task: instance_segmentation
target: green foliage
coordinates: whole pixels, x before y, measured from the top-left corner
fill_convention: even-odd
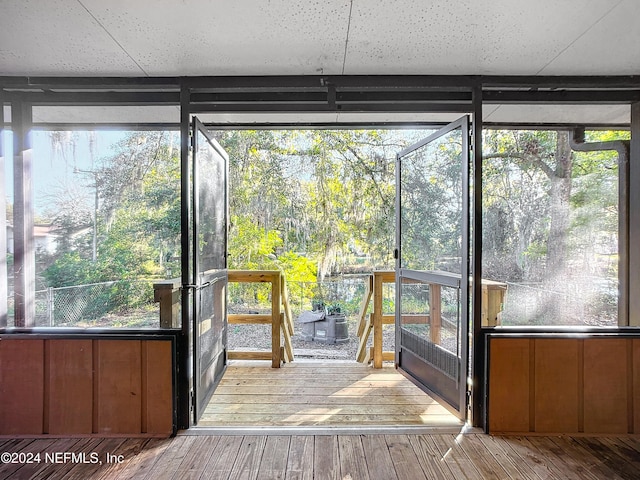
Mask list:
[[[296,252],[318,265],[318,277],[355,268],[370,270],[374,268],[388,268],[393,265],[394,231],[394,161],[396,152],[425,133],[409,131],[397,132],[379,130],[340,131],[227,131],[215,132],[216,137],[230,154],[230,208],[236,224],[232,229],[230,239],[231,263],[238,268],[247,268],[253,265],[272,265],[271,261],[255,261],[256,250],[246,243],[265,238],[265,234],[256,232],[255,227],[264,228],[266,232],[277,231],[283,243],[268,253],[279,256],[285,252]]]
[[[229,249],[229,267],[233,269],[262,269],[267,270],[276,268],[275,256],[277,249],[283,245],[279,232],[273,230],[269,231],[253,222],[251,218],[245,216],[231,215],[231,223]]]
[[[461,273],[462,217],[462,166],[465,161],[462,157],[460,131],[453,131],[436,142],[412,152],[403,158],[400,185],[402,210],[400,219],[402,232],[401,246],[403,267],[420,270],[443,270],[457,273]]]
[[[94,266],[90,259],[82,258],[78,252],[66,252],[61,255],[50,267],[45,270],[43,274],[46,279],[49,286],[54,287],[61,287],[79,285],[89,283],[93,283],[95,278],[94,273]]]
[[[76,189],[68,189],[57,193],[51,217],[62,235],[52,262],[42,273],[48,287],[80,286],[115,281],[91,292],[82,305],[78,304],[83,319],[97,319],[109,312],[142,307],[153,297],[151,285],[131,282],[143,278],[164,278],[180,273],[180,170],[177,150],[172,147],[172,134],[165,132],[128,133],[114,148],[114,154],[102,160],[99,166],[87,174],[98,192],[97,231],[97,259],[92,261],[93,213]]]
[[[239,269],[281,269],[293,287],[291,298],[329,298],[323,278],[336,274],[392,268],[395,243],[395,154],[429,132],[422,131],[350,130],[271,131],[263,130],[213,132],[230,157],[230,210],[229,267]],[[483,277],[511,282],[538,283],[556,281],[549,273],[561,268],[566,275],[587,272],[596,277],[617,275],[618,167],[615,152],[570,153],[562,163],[557,139],[567,138],[563,131],[485,131],[483,136]],[[43,276],[48,286],[57,287],[125,279],[176,277],[180,271],[180,170],[177,134],[166,132],[134,132],[126,135],[82,182],[83,191],[58,191],[48,214],[62,235],[57,250]],[[460,167],[461,139],[453,135],[431,148],[428,158],[407,159],[403,179],[403,266],[456,271],[461,257],[460,221],[462,184]],[[140,303],[136,292],[116,289],[104,294],[120,305]],[[269,302],[269,286],[259,285],[251,291],[239,292],[248,301]],[[587,132],[588,142],[628,138],[628,132]],[[92,243],[95,191],[98,196],[97,229],[98,243],[97,260],[92,262]],[[611,310],[609,294],[601,294],[598,301]]]
[[[102,160],[102,164],[91,173],[99,194],[98,229],[98,245],[96,262],[91,262],[91,232],[79,235],[74,232],[93,230],[91,215],[80,209],[79,197],[61,195],[56,202],[58,209],[54,216],[54,222],[63,231],[62,240],[58,246],[57,258],[43,274],[51,287],[116,280],[155,277],[164,278],[168,270],[179,271],[180,236],[180,172],[177,151],[170,146],[170,134],[163,132],[129,133],[116,147],[114,155]]]
[[[292,252],[286,252],[278,257],[277,260],[279,266],[285,274],[288,281],[293,282],[312,282],[316,280],[317,270],[316,264],[309,259]]]

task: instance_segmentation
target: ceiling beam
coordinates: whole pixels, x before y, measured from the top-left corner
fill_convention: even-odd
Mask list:
[[[485,89],[496,88],[533,88],[566,89],[587,88],[640,89],[640,76],[635,75],[617,76],[484,76],[462,75],[301,75],[299,76],[206,76],[184,77],[44,77],[0,76],[0,88],[8,89],[35,90],[69,89],[74,90],[121,90],[125,89],[142,90],[148,89],[178,91],[181,85],[196,91],[245,91],[255,89],[261,91],[299,90],[304,91],[314,90],[322,91],[332,84],[337,89],[353,89],[361,91],[371,89],[407,89],[412,90],[427,89],[462,90],[469,91],[474,87],[480,85]]]
[[[44,91],[28,92],[6,91],[4,97],[9,101],[16,99],[26,99],[32,104],[38,106],[74,106],[79,105],[102,106],[177,105],[179,104],[179,92],[158,92],[142,91],[130,92],[112,91],[108,92],[102,91],[98,92],[76,91],[57,91],[48,90]]]

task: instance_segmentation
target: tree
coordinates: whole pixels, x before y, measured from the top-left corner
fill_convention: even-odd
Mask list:
[[[529,298],[544,297],[544,304],[537,309],[538,321],[576,323],[604,321],[615,314],[611,312],[609,299],[599,300],[598,282],[616,281],[617,235],[617,166],[613,152],[572,153],[568,131],[486,131],[484,139],[483,188],[483,273],[485,277],[512,282],[539,283],[543,288],[529,294]],[[599,312],[593,318],[585,320],[583,316],[586,311]],[[592,133],[598,140],[611,134]],[[512,298],[517,290],[512,288]]]
[[[228,152],[230,157],[230,209],[237,222],[252,223],[269,231],[278,232],[284,242],[272,254],[278,256],[288,252],[296,252],[317,262],[319,278],[349,268],[359,258],[368,259],[368,268],[387,268],[393,264],[394,233],[394,163],[395,153],[416,138],[414,132],[313,130],[309,131],[229,131],[215,132],[215,136]],[[233,237],[240,231],[234,228],[231,237],[231,249],[240,238]]]
[[[371,257],[373,266],[386,267],[393,263],[392,254],[395,242],[394,233],[394,213],[395,191],[393,187],[395,171],[394,165],[395,153],[408,144],[407,138],[397,137],[385,131],[371,130],[351,130],[335,131],[312,131],[312,143],[307,155],[313,167],[313,184],[309,183],[310,209],[309,217],[314,219],[314,231],[313,240],[314,248],[319,254],[319,274],[321,278],[332,271],[334,267],[341,269],[345,267],[337,259],[348,259],[350,254],[364,254]]]
[[[462,155],[462,139],[459,131],[454,130],[449,134],[404,156],[401,161],[400,186],[402,210],[400,214],[401,224],[402,267],[420,270],[442,270],[460,274],[462,257],[462,166],[464,162]]]
[[[90,262],[91,256],[87,231],[92,223],[92,213],[86,202],[87,194],[77,187],[65,186],[55,193],[50,215],[61,234],[54,262],[44,273],[50,287],[146,277],[165,277],[167,273],[179,273],[180,237],[180,174],[178,152],[172,146],[173,134],[165,132],[128,133],[116,146],[114,154],[101,160],[91,172],[99,201],[97,215],[98,254],[95,262]]]

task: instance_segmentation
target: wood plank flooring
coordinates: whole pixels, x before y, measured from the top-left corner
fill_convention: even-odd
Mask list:
[[[329,426],[333,427],[368,426],[415,426],[454,427],[461,426],[462,422],[399,373],[390,365],[380,370],[354,362],[294,362],[274,370],[268,362],[233,361],[229,366],[198,424],[199,427],[260,426]]]
[[[22,439],[0,440],[0,451],[12,454],[15,464],[4,460],[0,465],[0,479],[150,479],[248,479],[252,480],[295,479],[365,480],[478,479],[578,479],[583,480],[616,479],[631,480],[640,478],[640,436],[600,437],[495,437],[474,433],[461,434],[399,435],[318,435],[228,436],[182,435],[169,439]]]

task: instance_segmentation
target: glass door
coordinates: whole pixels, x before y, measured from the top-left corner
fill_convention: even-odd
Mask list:
[[[462,419],[466,417],[469,320],[469,118],[465,116],[399,153],[396,165],[396,308],[396,364],[398,369],[423,389],[446,405]]]

